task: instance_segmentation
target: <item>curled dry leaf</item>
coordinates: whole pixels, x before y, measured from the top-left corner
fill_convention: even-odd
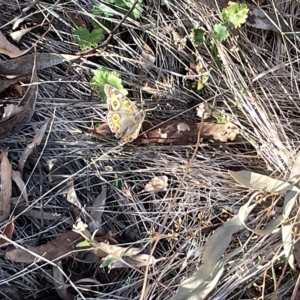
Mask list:
[[[69,180],[68,184],[67,182],[66,194],[66,198],[68,202],[74,205],[80,209],[82,213],[83,213],[89,217],[91,219],[90,215],[89,215],[85,209],[81,204],[78,198],[74,187],[74,183],[73,180]]]
[[[104,211],[106,203],[107,193],[107,187],[106,185],[102,185],[102,190],[100,194],[98,196],[93,203],[92,207],[87,209],[90,211],[90,215],[92,220],[89,224],[88,226],[90,231],[93,232],[98,229],[101,229],[102,219],[102,215]]]
[[[60,235],[54,240],[40,246],[34,247],[28,249],[29,251],[22,249],[16,249],[6,252],[5,258],[11,261],[16,262],[31,263],[35,261],[40,258],[37,256],[42,256],[49,260],[54,260],[63,256],[65,257],[72,254],[71,250],[74,250],[78,242],[82,240],[81,236],[77,233],[72,231],[66,231]],[[38,255],[31,254],[30,251]]]
[[[15,84],[10,87],[10,91],[14,93],[17,97],[21,98],[23,95],[23,91],[22,86],[18,83],[19,84]]]
[[[29,32],[33,29],[34,29],[42,25],[39,24],[37,25],[23,29],[10,33],[10,37],[16,42],[19,43],[19,42],[23,35],[24,35]]]
[[[202,104],[201,102],[197,108],[197,116],[199,116],[199,117],[204,119],[204,120],[210,117],[211,117],[212,113],[212,111],[208,103],[207,102],[203,102]]]
[[[157,192],[166,190],[168,186],[168,177],[164,175],[165,176],[160,176],[152,178],[150,182],[145,185],[144,191],[148,192],[152,192],[156,193]]]
[[[12,240],[12,238],[14,231],[15,226],[14,225],[14,220],[11,221],[11,222],[6,225],[5,226],[4,228],[0,230],[0,233],[4,235],[9,239]],[[8,245],[9,243],[6,239],[0,238],[0,248],[2,248]]]
[[[36,134],[33,139],[31,143],[27,145],[27,146],[23,152],[19,160],[19,163],[18,168],[20,173],[23,174],[23,170],[25,163],[27,160],[27,159],[32,152],[34,148],[35,147],[39,145],[40,145],[45,134],[45,133],[50,121],[50,119],[49,118],[46,122]]]
[[[18,171],[12,170],[12,180],[15,182],[19,189],[21,193],[21,195],[17,198],[23,197],[27,205],[29,205],[28,195],[27,193],[26,186],[23,180],[20,172]]]
[[[36,100],[38,93],[38,85],[33,83],[36,83],[38,79],[36,72],[36,64],[33,60],[33,66],[31,82],[24,96],[20,101],[18,105],[11,104],[6,106],[4,112],[2,120],[0,122],[0,138],[2,138],[14,131],[15,133],[19,131],[24,127],[25,123],[29,122],[34,112]]]
[[[17,77],[12,79],[4,80],[0,80],[0,93],[1,93],[11,86],[15,84],[24,79],[24,77],[20,76],[21,77]],[[1,67],[1,62],[0,64],[0,69]]]
[[[145,43],[143,41],[143,44],[141,48],[141,57],[146,61],[152,64],[154,64],[156,59],[155,55],[151,48]]]
[[[60,298],[66,300],[72,300],[74,299],[74,295],[69,292],[67,288],[71,285],[65,283],[65,279],[61,271],[62,269],[62,263],[60,260],[57,264],[57,266],[53,266],[53,278],[55,278],[54,283],[55,288]]]
[[[24,54],[30,50],[30,48],[27,50],[21,50],[17,47],[11,44],[2,33],[1,31],[0,33],[0,53],[4,54],[12,58],[18,57]]]
[[[0,223],[5,221],[8,219],[10,212],[11,205],[12,185],[11,175],[12,171],[12,167],[9,161],[7,156],[7,152],[1,152],[0,159],[0,213]]]

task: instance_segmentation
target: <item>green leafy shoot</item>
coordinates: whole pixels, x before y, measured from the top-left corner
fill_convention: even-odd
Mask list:
[[[104,259],[104,260],[100,266],[100,268],[103,268],[108,266],[117,259],[113,258],[115,257],[108,256],[108,258]]]
[[[106,98],[106,96],[104,92],[104,88],[105,84],[109,84],[114,87],[118,90],[124,95],[128,95],[128,91],[123,87],[122,82],[117,73],[104,69],[106,68],[100,67],[95,72],[93,77],[91,81],[91,86],[93,90],[95,90],[98,96],[101,100]]]
[[[109,10],[104,7],[102,8],[98,6],[93,6],[92,11],[93,14],[99,16],[103,16],[108,18],[113,16],[114,14]]]
[[[194,46],[198,46],[204,43],[205,41],[205,31],[203,29],[197,28],[193,28],[191,31],[191,35],[190,33],[192,44],[193,42]]]
[[[198,92],[203,89],[209,78],[209,72],[206,72],[201,63],[200,62],[196,64],[197,65],[191,63],[186,78],[194,81],[192,84],[192,88],[198,91]]]
[[[234,4],[229,6],[223,9],[221,14],[223,19],[228,25],[231,29],[235,29],[241,27],[241,25],[245,23],[248,16],[249,9],[246,4],[242,3],[236,3]]]
[[[94,28],[90,33],[87,28],[82,26],[78,26],[74,33],[74,40],[78,45],[82,51],[86,50],[93,47],[97,47],[100,42],[104,39],[104,32],[102,28],[98,27],[99,28]]]
[[[197,83],[197,88],[196,86],[197,91],[199,91],[203,89],[209,78],[209,73],[205,73],[207,74],[203,74],[201,78]]]
[[[215,24],[213,28],[213,32],[212,37],[218,41],[220,42],[224,41],[228,38],[229,34],[227,27],[221,24]]]
[[[230,120],[230,118],[226,115],[224,110],[216,110],[213,115],[214,115],[214,116],[217,120],[217,124],[225,124],[229,122]]]
[[[89,241],[85,240],[81,242],[80,242],[75,246],[77,247],[87,247],[91,245]]]
[[[133,0],[105,0],[107,1],[103,1],[103,3],[123,14],[126,14],[127,12],[132,6],[135,1]],[[144,0],[138,0],[138,1],[133,10],[130,14],[129,17],[135,20],[139,19],[143,11],[142,5],[143,1]],[[98,7],[94,6],[93,11],[94,14],[103,16],[108,17],[114,16],[113,15],[113,14],[110,9],[109,9],[105,7]]]

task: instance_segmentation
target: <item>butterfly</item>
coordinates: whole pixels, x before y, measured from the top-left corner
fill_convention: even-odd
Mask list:
[[[124,95],[111,85],[106,84],[104,87],[104,91],[107,97],[107,102],[109,111],[107,115],[107,122],[111,130],[117,138],[120,138],[120,143],[123,144],[131,141],[137,138],[138,135],[145,117],[145,111],[141,110],[130,100]]]

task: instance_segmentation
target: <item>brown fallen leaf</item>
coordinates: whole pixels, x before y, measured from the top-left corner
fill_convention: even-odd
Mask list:
[[[17,77],[12,79],[3,80],[0,80],[0,93],[1,93],[11,86],[17,83],[18,83],[22,80],[24,80],[24,77],[22,76]],[[0,63],[0,69],[1,67],[1,61]]]
[[[32,74],[31,83],[22,99],[20,101],[18,105],[10,104],[5,107],[3,116],[0,122],[0,139],[10,134],[12,131],[16,133],[24,127],[25,123],[29,122],[34,112],[36,100],[38,93],[38,85],[33,83],[35,83],[39,80],[36,73],[36,63],[34,59],[33,63],[33,67]]]
[[[12,184],[11,175],[12,171],[12,167],[9,161],[7,156],[7,152],[1,152],[0,161],[0,215],[0,223],[5,221],[8,219],[10,212],[11,206]]]
[[[157,192],[166,190],[168,185],[168,177],[166,176],[159,176],[152,178],[146,185],[143,191],[149,192],[157,193],[155,192]]]
[[[0,230],[0,233],[4,235],[9,239],[12,240],[12,238],[14,231],[15,226],[14,225],[14,220],[13,220],[5,226],[4,229]],[[6,239],[0,238],[0,248],[6,247],[9,243]]]
[[[13,84],[10,88],[10,91],[16,95],[17,97],[21,98],[23,95],[23,91],[22,87],[19,83],[15,83],[17,84]]]
[[[93,232],[98,229],[100,230],[101,229],[102,219],[102,215],[104,211],[106,203],[107,193],[107,187],[106,185],[102,185],[102,190],[100,194],[98,196],[93,203],[92,207],[88,207],[89,212],[90,210],[90,215],[92,220],[88,225],[90,231]]]
[[[17,47],[10,43],[2,33],[0,30],[0,53],[4,54],[12,58],[18,57],[24,54],[30,50],[30,48],[26,50],[21,50]]]
[[[27,145],[27,146],[24,150],[19,160],[18,170],[22,175],[25,163],[27,160],[27,159],[32,152],[34,148],[35,147],[39,145],[40,145],[45,134],[45,133],[50,121],[50,119],[48,119],[38,132],[36,134],[33,139],[31,143]]]
[[[81,26],[86,27],[87,25],[79,16],[71,12],[64,10],[66,11],[64,11],[67,16],[77,27]]]
[[[54,240],[40,246],[29,248],[30,251],[40,256],[42,256],[51,261],[61,257],[65,257],[70,255],[73,253],[70,251],[74,250],[78,242],[82,241],[82,237],[78,233],[71,231],[66,231],[60,235]],[[5,252],[5,258],[13,262],[31,263],[37,260],[37,257],[26,250],[22,249],[16,249]]]
[[[9,60],[4,61],[0,60],[0,75],[9,76],[26,76],[32,74],[32,63],[34,60],[34,54],[28,54],[21,57]],[[80,58],[79,56],[63,54],[47,53],[36,53],[36,71],[37,71],[59,64],[65,61],[72,61]]]
[[[139,144],[147,144],[154,143],[165,144],[182,145],[193,144],[197,142],[199,124],[194,122],[189,121],[183,122],[179,120],[170,120],[161,124],[161,121],[156,120],[150,122],[146,120],[143,124],[141,133],[135,142]],[[206,138],[211,137],[222,142],[226,142],[229,140],[233,141],[239,132],[238,127],[231,123],[223,124],[219,124],[207,122],[203,122],[201,132],[201,138]],[[105,122],[95,129],[88,132],[88,133],[106,137],[113,137],[108,125]]]
[[[61,299],[68,300],[72,300],[74,299],[74,295],[69,292],[67,288],[71,285],[65,283],[65,279],[61,271],[60,271],[62,268],[62,263],[63,262],[59,261],[56,266],[53,267],[53,271],[54,285],[57,292],[57,293]]]
[[[17,198],[22,199],[22,197],[23,197],[27,205],[29,206],[28,194],[27,193],[25,182],[23,180],[20,172],[15,170],[12,170],[12,180],[15,182],[19,189],[21,193],[21,195]]]
[[[18,204],[18,205],[14,210],[14,215],[17,215],[22,214],[23,216],[27,216],[31,218],[33,218],[37,220],[43,220],[44,222],[51,221],[61,221],[65,223],[65,224],[72,225],[73,221],[69,218],[60,214],[43,211],[42,209],[32,208],[28,208],[28,206],[23,204]]]

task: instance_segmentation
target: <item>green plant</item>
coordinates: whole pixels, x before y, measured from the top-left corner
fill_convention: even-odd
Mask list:
[[[91,85],[92,89],[96,91],[97,94],[100,99],[105,99],[106,95],[105,97],[104,88],[105,84],[109,84],[116,88],[118,90],[124,95],[128,95],[128,91],[123,87],[122,82],[117,73],[115,72],[110,71],[102,67],[99,67],[95,72],[93,77],[91,81]]]
[[[104,38],[104,33],[103,29],[99,27],[95,28],[90,32],[86,27],[80,26],[74,31],[74,40],[78,45],[82,51],[86,50],[92,47],[96,47]]]
[[[121,13],[124,14],[131,8],[135,1],[133,0],[105,0],[107,1],[103,1],[103,3]],[[129,17],[135,20],[139,19],[143,11],[142,5],[143,1],[143,0],[138,0],[138,1],[133,10],[129,15]],[[93,11],[95,14],[100,15],[107,17],[109,17],[113,16],[113,11],[112,13],[111,9],[107,8],[104,6],[100,7],[98,6],[94,6]]]
[[[199,45],[204,43],[205,41],[205,31],[203,29],[199,28],[192,28],[190,36],[191,36],[191,40],[194,45],[195,46],[199,46]]]
[[[232,5],[230,5],[222,10],[221,14],[223,21],[227,24],[229,28],[234,29],[238,28],[243,24],[245,23],[248,16],[249,9],[246,4],[242,3],[236,3]]]
[[[213,32],[212,37],[218,41],[220,42],[224,41],[228,38],[229,34],[227,27],[221,24],[215,24],[213,30]]]
[[[195,65],[195,64],[190,63],[190,67],[188,68],[188,72],[186,78],[192,80],[192,88],[196,89],[198,92],[203,89],[210,76],[209,72],[205,72],[205,70],[200,62]]]
[[[213,30],[211,35],[212,39],[208,41],[209,46],[211,50],[215,65],[219,68],[223,67],[219,56],[216,42],[222,42],[226,40],[229,36],[229,29],[236,29],[245,23],[248,15],[249,9],[246,4],[236,3],[231,5],[230,5],[222,10],[221,15],[223,23],[219,23],[214,25]],[[197,28],[193,28],[190,33],[191,40],[194,46],[197,46],[206,42],[206,33],[203,29]],[[203,85],[197,85],[197,90],[203,89]]]

